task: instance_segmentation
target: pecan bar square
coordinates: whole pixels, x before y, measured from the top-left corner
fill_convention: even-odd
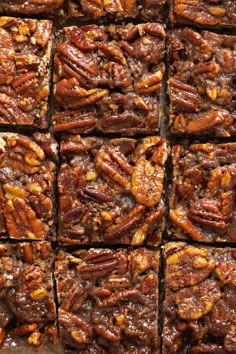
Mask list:
[[[108,140],[103,138],[95,137],[82,138],[77,135],[64,137],[61,143],[61,158],[62,162],[59,173],[59,232],[58,239],[60,244],[87,244],[108,243],[140,245],[144,243],[150,245],[158,245],[161,239],[162,221],[165,209],[162,199],[164,172],[164,166],[168,153],[168,148],[165,139],[157,136],[144,138],[140,141],[126,138]]]
[[[41,128],[46,128],[48,125],[47,117],[48,105],[49,83],[50,72],[49,68],[51,53],[51,45],[52,25],[51,21],[45,20],[37,20],[8,17],[0,17],[0,114],[0,125],[16,125]]]
[[[152,251],[144,248],[139,248],[135,250],[116,249],[118,250],[104,249],[77,250],[70,254],[61,250],[57,256],[55,266],[55,274],[59,307],[59,319],[60,339],[63,345],[67,349],[67,353],[83,352],[90,353],[127,353],[152,354],[157,352],[158,340],[157,316],[158,302],[158,276],[159,252]]]
[[[121,26],[111,25],[107,27],[103,26],[89,25],[81,27],[67,27],[57,32],[54,58],[55,68],[54,82],[55,110],[53,118],[55,131],[69,130],[77,133],[87,133],[96,130],[106,133],[122,133],[126,136],[146,132],[153,133],[159,130],[160,104],[160,94],[162,78],[165,68],[163,61],[164,41],[164,27],[158,23],[147,23],[138,25],[129,24]]]
[[[104,1],[100,0],[96,1],[86,0],[68,0],[68,7],[70,17],[78,17],[81,19],[95,19],[107,17],[114,20],[119,19],[121,20],[127,18],[139,18],[147,20],[163,21],[167,15],[167,0],[126,0],[122,1],[118,0],[108,0]]]
[[[235,0],[175,0],[171,0],[171,6],[170,19],[172,23],[177,24],[191,24],[199,26],[207,26],[219,28],[220,27],[236,28],[236,4]]]
[[[4,237],[8,237],[16,239],[44,239],[48,238],[53,239],[55,235],[54,215],[55,213],[55,183],[56,175],[57,145],[53,137],[49,134],[36,133],[31,137],[29,137],[14,133],[0,133],[0,234]]]
[[[194,354],[206,353],[219,354],[235,354],[236,327],[236,250],[231,248],[220,248],[197,246],[189,245],[185,243],[173,243],[165,244],[164,254],[166,267],[165,268],[165,292],[164,311],[163,315],[164,321],[164,327],[162,336],[163,340],[163,354],[181,354],[185,353]]]
[[[170,211],[169,215],[171,223],[169,229],[169,233],[171,237],[183,239],[191,239],[195,241],[208,242],[236,242],[236,189],[236,143],[223,143],[219,144],[209,143],[196,143],[186,147],[177,144],[173,148],[173,183],[170,201]]]
[[[44,1],[36,0],[1,0],[0,5],[0,11],[1,13],[18,15],[40,15],[57,13],[58,16],[58,10],[62,8],[63,2],[65,0],[42,0]]]
[[[56,309],[54,301],[53,283],[52,276],[53,255],[50,243],[43,241],[41,242],[0,244],[0,295],[1,299],[0,304],[0,322],[1,326],[0,331],[0,343],[1,349],[21,347],[25,345],[33,348],[36,350],[48,343],[55,343],[57,340],[57,329],[55,324],[56,316]]]
[[[168,35],[168,55],[170,66],[170,77],[168,82],[168,86],[170,99],[170,129],[172,133],[180,135],[203,135],[225,137],[236,136],[236,101],[235,97],[236,87],[235,75],[236,71],[235,56],[236,40],[236,36],[223,35],[205,31],[198,32],[189,28],[171,30]]]

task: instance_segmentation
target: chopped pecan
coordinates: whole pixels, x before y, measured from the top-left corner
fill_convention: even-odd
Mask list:
[[[219,300],[221,296],[221,292],[219,286],[216,281],[210,280],[205,280],[198,285],[184,289],[179,290],[176,294],[175,302],[178,308],[177,311],[178,315],[183,319],[188,320],[195,320],[200,318],[205,315],[211,311],[215,303]]]
[[[62,43],[58,48],[59,53],[63,56],[63,58],[68,65],[79,75],[83,77],[87,80],[94,81],[94,77],[95,77],[99,74],[99,70],[96,64],[88,54],[87,55],[85,54],[80,50],[74,46],[68,43]]]
[[[129,214],[121,219],[119,223],[108,227],[106,232],[104,235],[104,240],[109,241],[114,241],[117,237],[120,238],[134,229],[138,226],[140,222],[143,217],[143,212],[145,209],[145,207],[141,205],[136,207],[129,213]]]

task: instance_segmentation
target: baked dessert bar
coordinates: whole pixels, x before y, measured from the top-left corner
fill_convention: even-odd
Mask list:
[[[55,212],[55,183],[56,175],[57,145],[53,137],[49,134],[36,133],[31,137],[29,137],[15,133],[0,133],[0,233],[2,237],[8,237],[21,240],[26,239],[43,239],[55,237],[55,226],[54,222]]]
[[[14,17],[0,17],[0,114],[0,125],[9,125],[24,126],[38,128],[46,128],[48,124],[47,114],[48,110],[49,81],[50,75],[49,65],[50,65],[51,52],[52,22],[47,20],[39,20],[15,18]]]
[[[37,350],[49,343],[55,344],[57,341],[57,330],[55,322],[56,318],[56,307],[54,301],[53,285],[52,274],[53,256],[50,243],[43,241],[42,242],[20,243],[0,243],[0,270],[1,274],[0,279],[0,320],[1,324],[0,335],[0,341],[1,349],[16,348],[27,346]]]
[[[164,315],[163,344],[163,354],[185,353],[196,354],[202,353],[227,354],[235,353],[236,315],[236,250],[231,248],[218,248],[189,245],[181,242],[182,243],[170,243],[165,245],[164,254],[166,266],[165,271],[165,287]]]
[[[60,244],[83,244],[110,243],[139,245],[143,244],[154,245],[160,244],[163,214],[165,210],[162,198],[164,175],[164,166],[168,153],[167,141],[157,136],[149,137],[138,140],[126,138],[107,139],[96,137],[81,138],[78,134],[62,137],[61,146],[61,163],[58,180],[59,202],[59,227],[58,240]]]
[[[236,102],[235,98],[236,86],[235,75],[236,69],[235,58],[236,36],[218,34],[207,31],[203,31],[199,32],[190,28],[183,28],[170,31],[168,35],[168,58],[170,66],[168,85],[170,100],[170,130],[173,134],[184,135],[201,135],[228,137],[236,135]]]
[[[55,69],[54,82],[55,109],[53,118],[55,131],[70,131],[80,133],[88,133],[95,129],[104,133],[121,133],[127,136],[139,133],[155,133],[159,128],[161,83],[165,68],[163,61],[164,41],[164,26],[158,23],[148,23],[137,25],[114,25],[104,26],[90,25],[79,27],[67,27],[57,32],[56,37],[54,64]]]
[[[175,145],[172,150],[173,170],[173,182],[170,200],[170,216],[169,236],[177,238],[205,242],[236,242],[236,200],[235,196],[236,176],[236,143],[194,143],[188,146]]]
[[[158,317],[157,313],[158,303],[158,273],[159,253],[143,248],[132,250],[119,249],[115,250],[107,249],[92,249],[86,250],[80,250],[69,253],[62,250],[57,255],[55,266],[55,276],[56,280],[59,306],[59,318],[60,340],[66,350],[66,353],[84,352],[89,353],[139,353],[151,354],[157,352],[158,342],[157,336],[158,330]]]

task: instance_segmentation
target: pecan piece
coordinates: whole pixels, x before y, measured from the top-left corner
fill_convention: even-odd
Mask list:
[[[43,49],[47,45],[51,36],[52,28],[52,22],[47,20],[39,20],[41,21],[37,21],[37,26],[33,37],[36,41],[36,43],[40,45]]]
[[[113,306],[119,302],[123,300],[127,300],[130,297],[138,297],[139,293],[140,292],[136,289],[131,289],[133,290],[125,290],[118,293],[116,293],[100,301],[98,305],[102,307]]]
[[[32,124],[32,121],[30,117],[25,113],[23,111],[19,106],[17,100],[13,97],[11,97],[3,93],[0,93],[0,120],[1,122],[2,118],[4,123],[10,123],[14,122],[15,123],[26,125]]]
[[[18,69],[22,69],[26,68],[29,70],[36,70],[40,63],[40,60],[38,56],[34,54],[29,52],[30,53],[16,53],[14,57],[15,57],[16,68]]]
[[[214,305],[221,297],[221,292],[219,286],[217,282],[213,280],[205,280],[199,284],[189,288],[179,290],[176,294],[175,301],[178,308],[177,311],[178,315],[183,319],[188,320],[195,320],[200,318],[205,315],[211,311]]]
[[[95,77],[99,74],[99,70],[96,64],[92,59],[90,55],[86,55],[80,50],[74,46],[68,43],[63,43],[58,46],[58,50],[61,55],[63,56],[63,60],[64,60],[80,75],[86,78],[87,80],[90,76]]]
[[[234,353],[236,346],[236,325],[234,324],[233,323],[230,327],[228,332],[225,337],[224,342],[224,346],[227,351]]]
[[[231,262],[227,261],[228,262],[222,262],[216,267],[215,272],[220,280],[223,284],[230,284],[234,286],[236,286],[236,260],[232,260]]]
[[[83,265],[80,269],[81,274],[81,278],[85,280],[90,279],[95,279],[99,277],[103,276],[109,273],[113,270],[114,270],[117,264],[117,260],[115,259],[111,260],[108,260],[106,261],[84,266]]]
[[[99,49],[107,56],[115,61],[116,61],[121,64],[124,65],[127,63],[125,58],[122,52],[119,47],[114,44],[115,43],[107,44],[103,43],[99,43],[98,46]]]
[[[178,111],[191,112],[197,112],[199,109],[201,102],[201,98],[196,88],[173,78],[169,80],[169,87],[170,93],[171,103],[174,109]]]
[[[155,72],[150,74],[146,74],[139,80],[135,86],[135,91],[140,94],[146,94],[154,92],[159,90],[161,86],[161,82],[163,75],[163,70],[159,70]]]
[[[116,239],[118,237],[120,238],[126,234],[127,234],[137,227],[138,225],[141,221],[143,217],[143,213],[145,209],[145,207],[141,205],[139,205],[134,208],[128,215],[123,217],[119,222],[120,223],[111,226],[107,228],[106,232],[104,235],[104,240],[108,241],[112,241]]]
[[[15,197],[8,201],[4,209],[4,214],[6,221],[7,228],[9,232],[10,237],[18,239],[18,238],[41,239],[45,238],[46,234],[46,227],[41,220],[37,218],[35,213],[25,201],[25,200]]]
[[[137,202],[146,206],[151,207],[159,203],[162,193],[163,189],[164,173],[163,168],[157,165],[153,166],[152,163],[144,158],[140,158],[136,163],[132,176],[131,185],[131,190]]]
[[[33,91],[37,89],[38,81],[36,77],[36,73],[34,71],[30,71],[21,75],[12,82],[12,86],[17,94],[24,94],[24,96],[33,94],[32,93]]]
[[[87,35],[87,36],[83,33],[86,33],[79,28],[75,26],[73,26],[71,27],[65,28],[65,30],[69,37],[72,43],[76,45],[79,49],[86,51],[93,50],[96,48],[96,45],[93,40],[91,36]]]
[[[195,240],[199,241],[204,239],[204,236],[200,229],[191,222],[187,216],[187,212],[182,208],[180,207],[177,209],[171,209],[169,213],[169,216],[173,223],[182,229],[188,234]]]
[[[1,27],[0,28],[0,64],[1,62],[0,69],[0,85],[9,84],[13,81],[16,71],[15,65],[14,56],[15,53],[11,36],[6,30]]]
[[[223,231],[225,231],[227,226],[224,220],[225,220],[225,216],[223,216],[220,210],[220,203],[217,201],[213,199],[203,199],[205,198],[198,200],[191,204],[190,207],[190,211],[189,216],[190,220],[195,221],[196,221],[200,224],[213,228],[217,230],[219,229]]]
[[[112,187],[116,186],[120,189],[121,188],[129,189],[130,187],[129,175],[131,175],[133,168],[128,162],[125,156],[119,151],[108,146],[100,150],[96,157],[95,164],[96,169],[103,177],[109,184],[110,182]]]
[[[166,258],[166,265],[167,269],[165,278],[166,284],[174,290],[195,285],[201,282],[207,278],[215,267],[215,263],[214,259],[209,256],[207,250],[202,248],[198,248],[193,246],[188,246],[182,248],[178,251],[172,254]],[[168,253],[168,248],[166,248],[166,252]]]

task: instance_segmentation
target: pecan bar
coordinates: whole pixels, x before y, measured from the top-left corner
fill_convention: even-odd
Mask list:
[[[236,345],[236,250],[231,248],[219,248],[188,245],[182,242],[180,243],[172,243],[166,244],[164,254],[166,266],[165,271],[165,291],[164,312],[163,349],[162,354],[186,353],[193,354],[235,354]]]
[[[0,125],[19,125],[43,128],[48,126],[47,116],[48,106],[49,82],[49,67],[51,52],[51,45],[52,23],[47,20],[40,20],[24,19],[9,17],[0,17],[0,114]],[[4,4],[8,2],[4,1]]]
[[[152,133],[158,130],[159,125],[160,107],[159,99],[163,74],[165,69],[163,61],[164,39],[164,27],[158,23],[147,23],[138,25],[131,24],[120,26],[111,25],[107,27],[103,26],[89,25],[81,27],[67,27],[57,32],[56,36],[54,88],[56,109],[53,117],[55,131],[61,131],[68,130],[79,133],[86,133],[95,129],[102,132],[115,132],[127,135],[146,132]]]
[[[223,143],[219,144],[207,143],[196,143],[186,147],[177,144],[173,148],[173,184],[170,202],[170,216],[171,224],[169,230],[170,236],[182,239],[191,239],[195,241],[212,242],[218,241],[225,242],[236,242],[236,189],[236,143]]]
[[[170,64],[170,77],[168,82],[169,94],[171,103],[170,110],[170,128],[172,133],[180,135],[202,135],[226,137],[236,135],[236,103],[235,96],[236,88],[235,79],[236,67],[235,60],[236,36],[222,35],[206,31],[198,32],[189,28],[171,30],[168,36],[168,56]]]
[[[55,274],[59,306],[59,319],[60,339],[62,343],[70,353],[80,352],[93,353],[140,353],[151,354],[156,353],[158,342],[157,316],[158,300],[158,272],[159,253],[143,248],[133,250],[117,249],[119,250],[101,249],[78,250],[70,254],[61,250],[57,256],[55,266]]]
[[[18,15],[35,15],[50,14],[58,12],[58,11],[62,6],[64,0],[1,0],[0,5],[0,11],[1,13]]]
[[[11,238],[18,239],[44,239],[54,237],[54,229],[55,197],[54,193],[56,172],[57,148],[55,140],[48,134],[35,133],[33,137],[28,137],[14,133],[0,133],[0,234],[7,235]]]
[[[110,140],[101,138],[90,137],[82,139],[79,135],[65,137],[61,144],[61,156],[62,162],[59,173],[59,234],[58,239],[60,244],[73,244],[110,243],[140,245],[144,243],[151,245],[156,245],[160,243],[163,215],[165,210],[162,198],[164,174],[164,165],[169,151],[165,140],[157,136],[145,138],[139,141],[133,139],[123,138]]]
[[[57,330],[55,325],[56,311],[54,300],[52,273],[53,254],[49,242],[40,242],[9,244],[0,244],[0,299],[0,346],[2,349],[25,345],[32,347],[36,350],[48,343],[55,343],[57,340]]]
[[[172,23],[177,24],[193,24],[199,26],[224,27],[232,28],[236,28],[236,4],[235,0],[175,0],[171,0],[171,7],[170,18]]]
[[[126,0],[122,1],[118,0],[108,0],[104,1],[100,0],[95,1],[87,0],[69,0],[69,17],[78,17],[81,19],[96,19],[106,17],[112,19],[139,18],[149,20],[164,20],[167,15],[167,0]]]

